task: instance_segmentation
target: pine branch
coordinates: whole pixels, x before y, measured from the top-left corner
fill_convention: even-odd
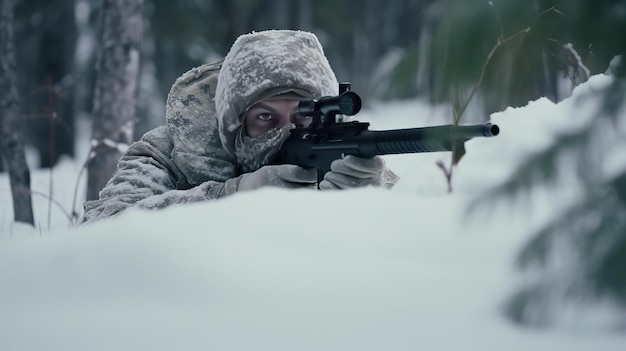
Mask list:
[[[478,91],[483,81],[488,68],[498,50],[505,44],[531,31],[530,26],[509,36],[505,36],[504,31],[504,27],[498,13],[495,8],[490,0],[489,5],[494,9],[494,13],[500,28],[500,33],[494,45],[487,55],[482,65],[480,74],[473,86],[470,93],[461,103],[457,94],[454,94],[453,111],[453,126],[459,126],[460,122],[469,105]],[[453,189],[452,185],[453,169],[461,159],[454,157],[457,153],[456,147],[457,143],[453,141],[452,146],[451,160],[447,167],[442,161],[437,162],[437,166],[442,170],[446,179],[448,193],[451,193]],[[452,140],[456,140],[456,128],[453,132]]]
[[[607,148],[613,148],[613,142],[623,139],[626,105],[623,101],[626,84],[624,79],[615,78],[608,87],[594,90],[579,98],[575,103],[588,104],[599,98],[598,111],[586,126],[559,134],[551,145],[545,149],[527,157],[516,169],[515,176],[491,191],[484,199],[517,199],[542,184],[550,186],[558,184],[567,169],[574,169],[581,193],[580,200],[573,203],[562,213],[534,234],[532,239],[522,248],[517,260],[518,267],[525,269],[539,269],[543,274],[538,280],[522,289],[509,300],[505,313],[514,321],[525,324],[541,324],[549,322],[549,310],[569,302],[584,304],[606,298],[626,307],[626,216],[626,169],[622,169],[612,175],[603,171],[606,161],[603,157]],[[479,199],[473,204],[482,207],[488,203]]]

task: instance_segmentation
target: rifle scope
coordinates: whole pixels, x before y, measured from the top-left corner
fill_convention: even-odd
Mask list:
[[[300,101],[298,108],[299,113],[306,116],[322,115],[326,116],[340,114],[351,116],[356,114],[360,111],[362,104],[361,99],[358,94],[351,91],[346,91],[337,96],[328,96],[317,99],[304,99]]]

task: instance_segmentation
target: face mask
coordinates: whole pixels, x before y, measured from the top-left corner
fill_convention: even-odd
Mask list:
[[[253,172],[266,165],[270,164],[276,156],[282,145],[289,135],[292,128],[296,127],[292,124],[288,124],[280,128],[273,129],[260,136],[254,138],[247,136],[243,130],[244,127],[240,127],[235,140],[235,156],[238,164],[244,173],[248,173]]]

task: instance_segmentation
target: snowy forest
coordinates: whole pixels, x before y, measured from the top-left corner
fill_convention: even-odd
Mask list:
[[[466,219],[439,201],[461,203],[470,215],[488,211],[496,224],[485,233],[520,232],[521,238],[505,261],[526,281],[505,287],[498,313],[507,325],[524,328],[550,328],[559,317],[558,307],[566,301],[576,308],[608,307],[618,320],[607,343],[562,343],[562,347],[621,349],[626,346],[626,187],[626,58],[626,0],[361,0],[278,0],[270,1],[248,0],[0,0],[0,198],[3,203],[0,226],[0,281],[19,282],[7,268],[21,263],[20,257],[38,256],[31,242],[12,244],[24,224],[31,236],[70,236],[85,199],[96,199],[126,147],[148,131],[164,123],[166,97],[175,79],[191,68],[223,58],[238,35],[268,29],[299,29],[316,33],[340,82],[348,80],[363,99],[363,117],[384,128],[498,122],[503,130],[493,166],[471,152],[460,163],[425,155],[410,159],[433,166],[431,173],[398,158],[388,158],[388,164],[397,166],[406,180],[388,195],[372,191],[331,198],[348,207],[370,198],[414,205],[427,212],[445,208],[455,215],[453,221],[437,213],[433,218],[460,224],[445,233],[463,231]],[[84,233],[113,232],[139,226],[130,219],[157,220],[141,212],[134,212]],[[31,344],[21,334],[0,332],[0,347],[8,350]],[[80,239],[82,247],[103,257],[107,254],[125,256],[99,237],[107,251],[99,251]],[[48,244],[39,264],[61,257],[60,244]],[[29,304],[17,288],[0,294],[0,300]],[[436,340],[426,344],[406,343],[391,349],[439,348]],[[53,170],[66,169],[68,161],[73,167],[68,179],[52,178]],[[197,218],[172,210],[166,214],[200,225]],[[519,349],[551,349],[550,344],[521,343]],[[49,175],[41,189],[30,183],[39,174]],[[409,229],[396,229],[390,240],[402,241]],[[153,223],[158,249],[168,246]],[[475,153],[495,147],[482,140],[474,148]],[[63,210],[37,212],[38,202]],[[63,332],[51,331],[43,340],[60,340]],[[13,323],[6,313],[0,312],[0,327]],[[405,210],[390,204],[392,212],[382,223]],[[94,338],[63,349],[79,349],[99,338]],[[503,174],[491,183],[489,166]],[[260,194],[239,202],[263,203]],[[394,225],[415,225],[407,215]],[[277,199],[291,199],[288,194],[265,192]],[[307,198],[314,204],[327,204],[320,196]],[[278,346],[268,341],[273,349],[293,349],[294,344]],[[194,245],[175,244],[195,255]],[[432,195],[433,184],[442,185],[443,192]],[[368,349],[338,342],[345,349]],[[226,201],[222,207],[211,207],[219,213],[231,205]],[[111,243],[130,243],[117,235]],[[477,242],[479,230],[467,230]],[[189,350],[199,346],[173,342]],[[560,317],[571,312],[571,307],[563,307]],[[311,345],[333,349],[321,341]],[[384,122],[379,116],[397,114]],[[324,245],[335,241],[323,235]],[[490,344],[495,351],[505,344]],[[322,274],[311,268],[312,278]],[[367,214],[369,208],[354,205]],[[245,324],[244,331],[258,327]],[[201,208],[192,208],[202,218]],[[369,274],[354,270],[354,276]]]
[[[559,79],[565,75],[574,83],[582,82],[589,74],[604,72],[615,55],[623,51],[625,39],[622,2],[617,0],[589,1],[529,1],[502,0],[493,2],[449,0],[341,1],[309,0],[287,1],[147,1],[135,1],[141,12],[140,73],[138,79],[136,117],[134,121],[133,140],[162,122],[164,100],[175,79],[190,68],[223,58],[236,36],[254,30],[289,28],[313,31],[318,35],[339,78],[353,84],[366,103],[377,100],[404,99],[427,96],[434,102],[451,102],[475,83],[489,54],[499,37],[510,38],[494,53],[481,86],[481,108],[485,113],[470,118],[481,120],[490,113],[508,106],[518,106],[538,97],[545,96],[557,101],[570,94],[567,90],[560,90]],[[102,15],[106,1],[91,0],[12,0],[3,2],[6,11],[13,10],[16,72],[22,115],[28,126],[24,131],[26,144],[36,149],[40,168],[54,165],[61,155],[74,156],[73,139],[76,118],[89,118],[93,111],[93,95],[96,76],[95,63],[101,36]]]

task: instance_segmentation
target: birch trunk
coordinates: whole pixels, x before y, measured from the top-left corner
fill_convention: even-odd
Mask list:
[[[17,88],[15,53],[13,33],[13,5],[11,0],[0,0],[0,149],[8,167],[13,202],[14,216],[14,221],[34,224],[31,193],[30,188],[30,173],[27,165],[22,141],[21,122],[19,111],[19,100]]]
[[[87,191],[87,200],[97,199],[101,190],[114,173],[119,159],[132,140],[133,131],[136,115],[136,97],[139,72],[140,52],[140,46],[143,23],[142,12],[143,0],[103,0],[102,15],[102,26],[100,40],[100,49],[96,66],[96,82],[94,94],[92,151],[88,168]]]

